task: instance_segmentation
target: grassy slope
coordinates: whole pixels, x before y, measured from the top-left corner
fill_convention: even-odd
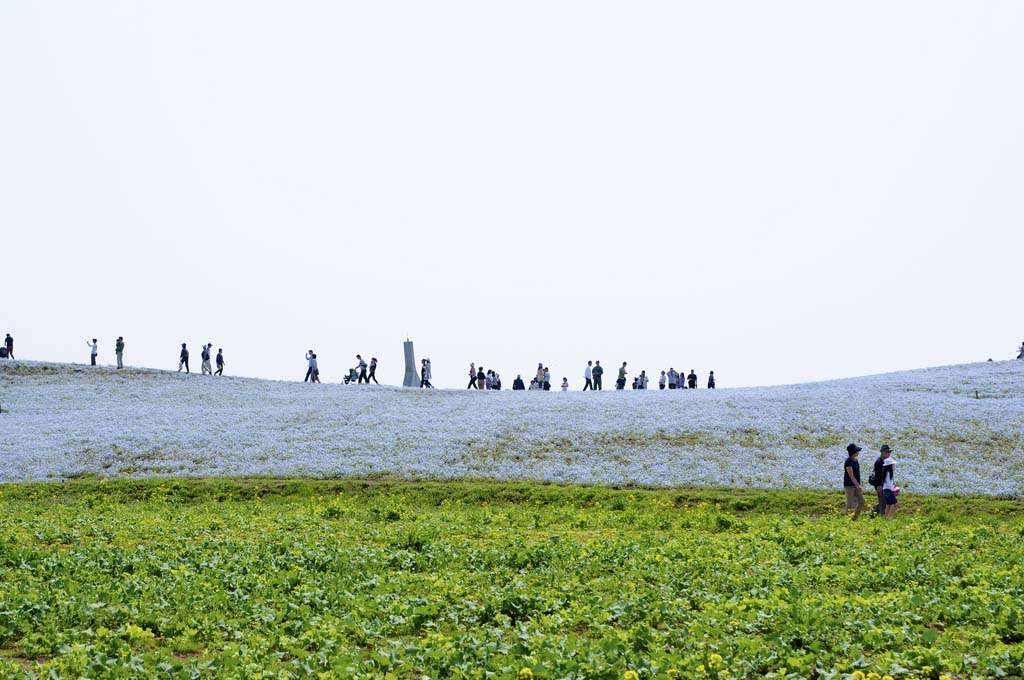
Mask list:
[[[1024,673],[1024,625],[1017,602],[1024,598],[1024,575],[1019,558],[1024,502],[1006,499],[918,497],[896,521],[847,521],[837,493],[621,489],[519,483],[265,480],[100,480],[0,486],[0,651],[10,674],[176,677],[258,677],[261,672],[310,677],[486,677],[513,677],[525,665],[538,677],[622,678],[628,668],[645,677],[706,676],[714,653],[724,657],[711,676],[841,677],[858,668],[902,677],[975,676]]]

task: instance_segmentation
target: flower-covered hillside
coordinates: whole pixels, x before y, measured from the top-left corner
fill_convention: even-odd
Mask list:
[[[802,385],[710,391],[492,392],[405,389],[334,384],[317,385],[136,370],[121,371],[52,364],[0,361],[0,482],[59,479],[88,475],[113,476],[391,476],[407,478],[482,478],[546,480],[560,483],[719,486],[773,488],[837,488],[847,442],[863,446],[864,479],[881,443],[894,446],[898,482],[911,493],[1021,494],[1024,489],[1024,362],[1011,361],[946,367]]]

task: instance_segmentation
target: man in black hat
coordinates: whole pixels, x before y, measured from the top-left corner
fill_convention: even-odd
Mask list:
[[[847,512],[854,510],[853,520],[857,519],[863,510],[867,507],[862,488],[859,463],[857,459],[859,452],[863,449],[852,443],[847,446],[848,456],[844,464],[843,484],[846,497],[846,508]]]
[[[879,456],[876,460],[873,467],[873,473],[869,481],[876,490],[877,500],[877,504],[873,509],[874,513],[881,516],[885,514],[886,505],[883,492],[884,472],[884,462],[891,454],[891,448],[886,444],[881,447]]]

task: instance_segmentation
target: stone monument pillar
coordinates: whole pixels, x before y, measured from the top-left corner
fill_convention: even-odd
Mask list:
[[[403,387],[419,387],[421,382],[416,364],[413,346],[413,342],[407,339],[404,343],[405,367],[405,373],[403,383]]]

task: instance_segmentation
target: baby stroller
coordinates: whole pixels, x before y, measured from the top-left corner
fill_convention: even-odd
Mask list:
[[[344,380],[344,384],[348,384],[357,381],[358,377],[358,371],[354,368],[350,368],[349,373],[345,376]]]

